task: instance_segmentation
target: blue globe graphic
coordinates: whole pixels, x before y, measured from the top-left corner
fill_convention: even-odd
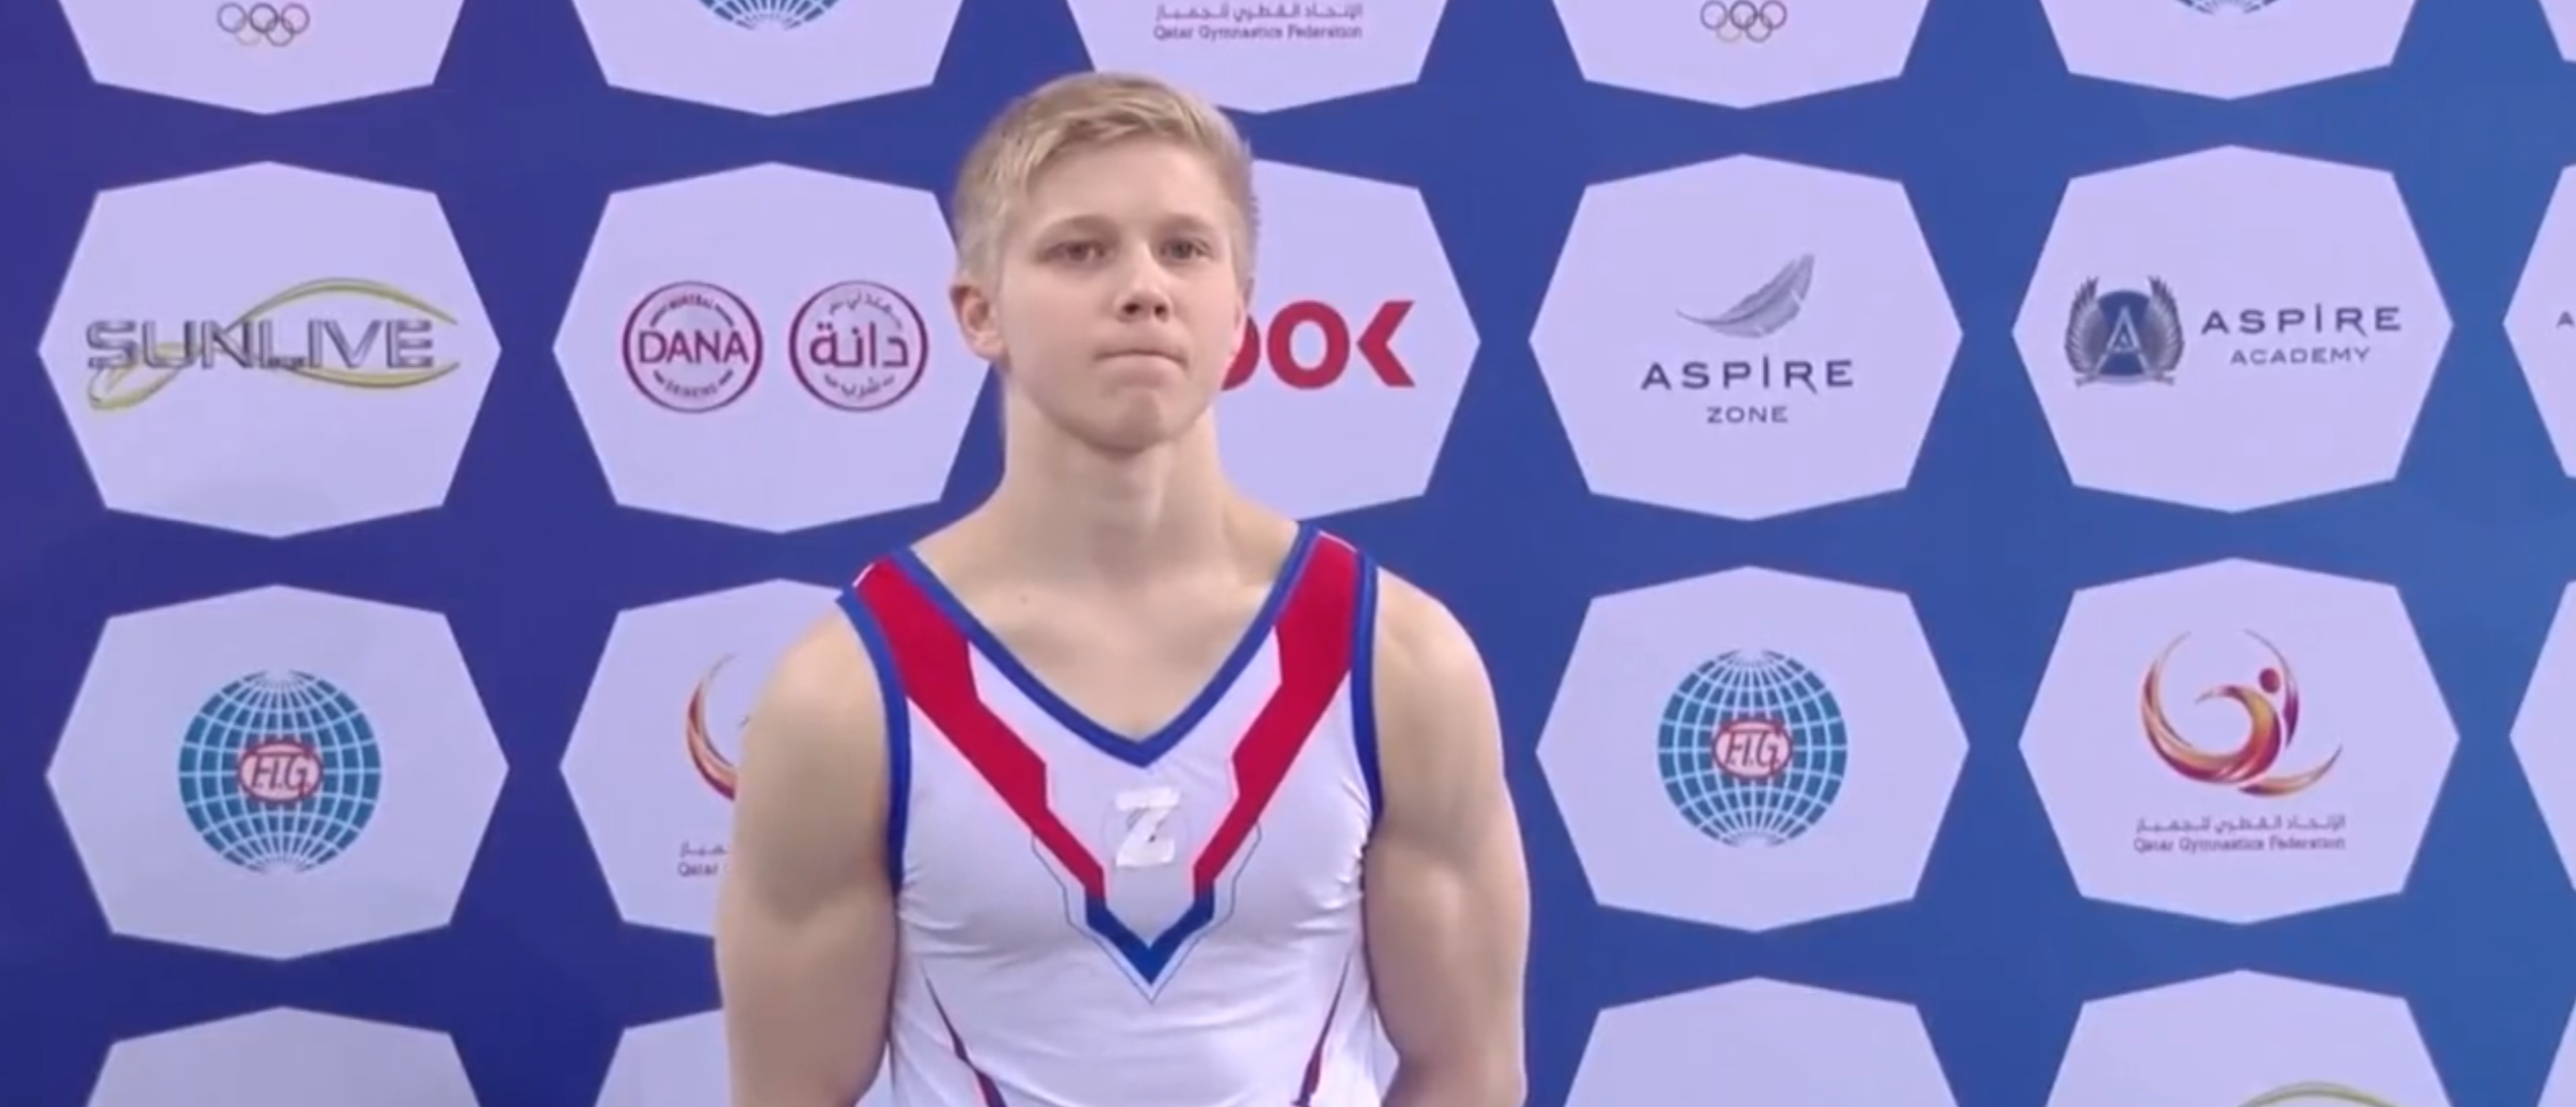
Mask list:
[[[342,689],[310,673],[270,671],[251,674],[226,684],[203,704],[185,732],[179,760],[179,790],[186,814],[206,844],[231,863],[256,872],[306,872],[328,863],[356,844],[377,810],[383,772],[376,732],[362,708]]]
[[[1732,651],[1699,665],[1681,681],[1664,708],[1658,732],[1658,767],[1670,802],[1698,831],[1729,845],[1769,846],[1789,843],[1814,828],[1834,805],[1847,772],[1848,730],[1837,699],[1821,677],[1801,662],[1770,651]]]
[[[700,0],[710,12],[738,26],[750,29],[794,29],[821,17],[837,5],[840,0]]]

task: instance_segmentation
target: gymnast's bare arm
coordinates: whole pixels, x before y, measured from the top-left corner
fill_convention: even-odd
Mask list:
[[[886,868],[887,764],[883,695],[864,648],[846,622],[834,614],[790,648],[754,707],[740,757],[729,862],[719,893],[714,945],[730,1054],[731,1107],[849,1107],[873,1084],[882,1056],[896,945],[893,896]]]
[[[1530,893],[1514,805],[1504,777],[1499,721],[1487,672],[1477,650],[1449,610],[1391,575],[1382,578],[1374,666],[1383,808],[1365,863],[1367,948],[1381,1019],[1399,1061],[1386,1107],[1520,1107],[1525,1093],[1523,1013]]]

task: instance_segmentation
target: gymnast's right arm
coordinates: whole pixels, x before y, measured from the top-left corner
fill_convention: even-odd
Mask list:
[[[855,634],[836,612],[789,649],[753,709],[738,762],[733,831],[719,896],[714,945],[730,1057],[731,1107],[851,1107],[875,1080],[883,1052],[896,946],[893,890],[887,874],[886,823],[889,807],[885,714],[876,674]]]

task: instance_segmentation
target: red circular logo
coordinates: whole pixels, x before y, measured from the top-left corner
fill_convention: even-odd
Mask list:
[[[748,392],[764,363],[764,343],[756,316],[742,298],[723,288],[705,282],[683,281],[661,287],[646,295],[630,313],[623,338],[623,358],[630,379],[645,397],[668,410],[691,414],[711,412],[727,407]]]
[[[323,767],[318,753],[308,744],[290,739],[270,738],[251,744],[241,752],[236,764],[236,780],[244,795],[257,802],[281,806],[297,803],[317,793],[322,785]]]
[[[1765,780],[1777,777],[1786,770],[1792,751],[1792,740],[1784,727],[1775,721],[1762,718],[1744,718],[1728,722],[1711,734],[1711,762],[1722,772],[1738,779]]]
[[[816,293],[797,311],[790,336],[790,362],[807,391],[826,405],[855,413],[887,409],[906,397],[920,382],[927,365],[926,327],[919,311],[907,297],[890,287],[871,281],[844,281]]]

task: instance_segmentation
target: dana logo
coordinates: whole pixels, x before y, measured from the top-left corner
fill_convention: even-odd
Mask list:
[[[705,281],[683,280],[647,292],[628,315],[622,338],[622,358],[629,378],[643,397],[668,410],[694,414],[726,409],[750,391],[770,358],[771,344],[750,301],[727,288]],[[898,289],[873,281],[839,281],[802,299],[780,336],[787,362],[808,396],[831,409],[860,413],[886,410],[912,393],[928,368],[927,326],[917,306]]]
[[[837,7],[839,0],[700,0],[709,12],[739,27],[754,30],[791,30],[805,26],[827,15]]]
[[[1657,761],[1669,801],[1696,830],[1728,845],[1783,845],[1811,831],[1833,807],[1842,789],[1850,755],[1848,731],[1839,701],[1818,674],[1797,660],[1766,651],[1730,651],[1695,668],[1666,701],[1657,742]]]
[[[257,872],[304,872],[326,865],[357,844],[376,812],[382,772],[377,736],[370,718],[345,691],[320,677],[301,672],[259,672],[228,683],[205,702],[185,732],[179,765],[179,794],[190,821],[207,846],[232,863]]]
[[[986,380],[983,371],[939,370],[918,292],[945,288],[954,274],[954,244],[930,192],[772,164],[646,187],[611,196],[556,336],[556,359],[615,498],[623,506],[778,533],[936,502],[946,487],[963,432]],[[689,227],[695,247],[679,269],[666,245],[672,227]],[[847,271],[845,252],[825,243],[866,242],[869,270]],[[793,473],[865,474],[860,480],[781,480]],[[817,33],[844,35],[845,20]]]

